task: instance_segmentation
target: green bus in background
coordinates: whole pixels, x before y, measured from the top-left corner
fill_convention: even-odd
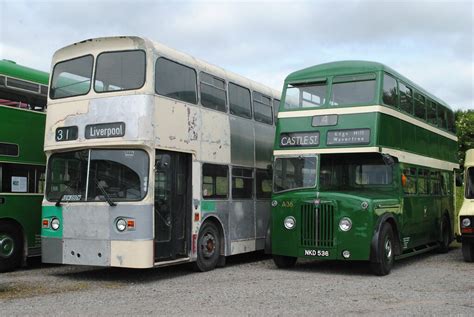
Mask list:
[[[369,261],[372,271],[377,275],[389,274],[395,258],[402,258],[435,249],[446,253],[453,239],[454,187],[454,169],[458,168],[457,143],[454,126],[454,115],[448,105],[387,66],[378,63],[359,61],[342,61],[315,66],[292,73],[286,79],[278,119],[274,152],[274,171],[271,236],[274,261],[279,268],[292,267],[298,258]]]
[[[24,264],[27,256],[39,256],[41,243],[40,233],[41,227],[41,204],[43,196],[45,177],[45,156],[43,152],[45,117],[45,112],[47,98],[48,74],[37,70],[18,65],[14,62],[1,59],[0,64],[0,272],[11,270]]]

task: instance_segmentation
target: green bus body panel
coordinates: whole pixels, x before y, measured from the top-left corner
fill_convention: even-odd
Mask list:
[[[50,228],[42,228],[41,231],[41,236],[47,238],[62,238],[63,236],[63,209],[62,207],[50,206],[43,206],[42,213],[43,220],[44,219],[48,219],[50,223],[52,218],[58,218],[60,222],[60,227],[58,230],[54,230]]]
[[[0,106],[0,142],[16,144],[19,146],[19,156],[17,157],[0,155],[0,162],[7,162],[40,165],[45,165],[46,158],[43,151],[45,125],[46,113],[25,110],[6,106]]]
[[[272,218],[271,222],[272,254],[322,260],[329,259],[344,260],[342,252],[346,250],[350,251],[350,260],[371,260],[371,245],[382,219],[390,218],[395,230],[400,248],[400,255],[409,254],[418,247],[441,241],[441,222],[446,212],[454,225],[454,180],[452,171],[443,171],[442,177],[449,177],[446,183],[447,188],[438,194],[424,194],[408,195],[403,192],[402,184],[402,174],[405,168],[417,167],[417,165],[395,161],[393,168],[393,183],[389,185],[349,191],[321,191],[319,187],[299,189],[272,194]],[[299,111],[318,110],[318,115],[332,115],[337,108],[350,108],[356,112],[357,107],[377,106],[382,105],[382,77],[384,72],[388,72],[428,97],[449,109],[448,105],[395,71],[380,63],[357,61],[344,61],[313,66],[290,74],[285,81],[285,87],[292,83],[308,83],[326,80],[330,85],[334,76],[367,73],[374,73],[377,79],[375,101],[366,104],[333,106],[327,105],[319,107],[285,110],[284,105],[285,90],[283,93],[274,146],[274,150],[308,150],[333,149],[335,153],[348,153],[344,149],[362,147],[386,148],[419,155],[425,157],[457,164],[457,142],[447,137],[445,133],[455,136],[451,131],[444,130],[420,120],[409,114],[404,114],[421,123],[417,124],[406,122],[396,115],[391,115],[381,112],[358,113],[338,114],[337,125],[312,127],[313,116],[295,117],[280,115],[285,112],[295,113]],[[335,146],[327,144],[327,132],[347,129],[371,129],[369,144],[347,144]],[[311,146],[280,146],[280,137],[281,133],[312,132],[319,131],[319,145]],[[339,221],[344,217],[350,217],[353,227],[346,233],[339,228]],[[292,230],[284,228],[284,219],[289,216],[295,217],[296,225]],[[381,106],[394,111],[400,110],[389,106]],[[319,254],[314,251],[329,251],[329,256],[325,253]],[[431,171],[431,166],[418,166]],[[366,209],[361,206],[363,202],[369,203]],[[430,125],[434,129],[426,129]],[[286,157],[283,153],[279,157]]]
[[[0,106],[0,143],[18,144],[19,151],[18,156],[8,156],[0,155],[0,162],[6,165],[10,163],[19,164],[24,164],[34,166],[45,166],[46,159],[43,150],[46,114],[42,112],[26,110],[13,107],[5,106]],[[34,194],[0,193],[0,195],[4,201],[0,206],[0,221],[14,221],[20,225],[26,237],[28,249],[38,249],[41,245],[40,235],[41,233],[41,206],[43,194]],[[44,85],[48,85],[49,76],[48,73],[22,66],[10,61],[4,60],[0,60],[0,75],[28,81]],[[8,93],[18,96],[30,96],[31,92],[12,89],[5,87],[0,95],[1,99],[3,92],[7,94],[6,99],[8,99]],[[44,98],[44,104],[46,104],[46,97],[40,97],[38,94],[38,98]]]
[[[17,222],[21,225],[26,236],[29,248],[39,248],[41,245],[40,235],[41,213],[41,205],[43,197],[42,195],[12,194],[5,195],[0,193],[0,196],[4,197],[5,202],[0,205],[0,220],[5,219],[15,220]]]
[[[0,74],[37,83],[45,85],[48,85],[49,77],[48,73],[19,65],[14,62],[7,60],[0,60]]]

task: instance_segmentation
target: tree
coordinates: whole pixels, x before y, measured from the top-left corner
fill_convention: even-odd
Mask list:
[[[464,162],[465,156],[465,152],[469,149],[474,149],[474,110],[469,109],[464,111],[462,110],[457,110],[455,113],[456,127],[457,131],[458,143],[458,152],[459,162],[462,169]]]

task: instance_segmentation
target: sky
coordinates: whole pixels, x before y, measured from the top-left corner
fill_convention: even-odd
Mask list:
[[[283,87],[284,78],[291,72],[314,65],[339,60],[365,60],[381,62],[394,69],[447,103],[454,109],[474,109],[474,1],[444,0],[421,1],[417,0],[353,0],[318,0],[228,1],[118,0],[0,0],[0,59],[14,60],[19,64],[49,72],[52,55],[57,49],[89,38],[122,35],[133,35],[146,37],[279,90]]]

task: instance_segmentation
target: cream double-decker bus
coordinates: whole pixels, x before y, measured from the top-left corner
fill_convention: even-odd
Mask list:
[[[139,37],[113,37],[87,40],[58,50],[53,57],[45,138],[45,150],[48,159],[45,198],[43,202],[42,237],[43,262],[85,265],[143,268],[193,261],[198,270],[207,271],[225,263],[225,256],[263,249],[269,220],[271,188],[271,160],[275,112],[280,93],[260,84],[157,43]]]

